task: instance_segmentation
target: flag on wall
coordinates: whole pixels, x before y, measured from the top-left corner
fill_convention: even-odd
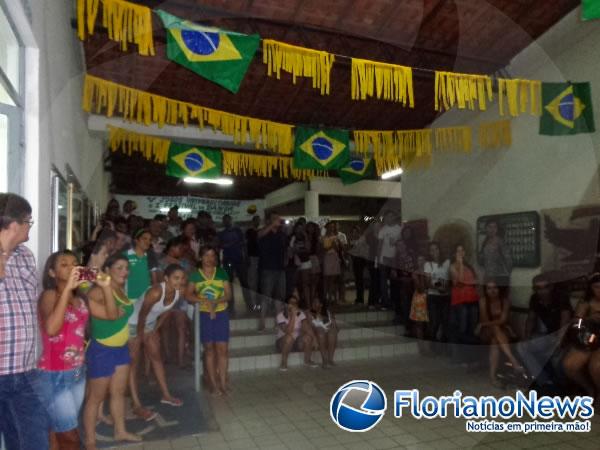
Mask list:
[[[590,133],[595,131],[593,112],[591,100],[591,92],[590,83],[542,83],[542,100],[543,108],[542,115],[540,119],[540,134],[547,135],[569,135],[581,133]]]
[[[211,150],[186,144],[170,143],[168,158],[166,169],[166,174],[173,177],[182,178],[186,177],[207,178],[217,178],[221,176],[222,160],[221,152],[217,150]]]
[[[247,35],[199,25],[172,15],[161,10],[156,10],[164,25],[167,30],[167,58],[185,67],[199,75],[213,82],[218,84],[236,94],[260,43],[260,35]]]
[[[320,129],[297,127],[295,133],[294,168],[302,169],[326,170],[343,168],[349,160],[349,131],[333,129]]]
[[[600,0],[582,0],[582,19],[585,20],[600,19]]]
[[[369,158],[353,157],[343,168],[338,171],[338,174],[343,184],[346,185],[355,183],[371,175],[373,171],[373,160]]]

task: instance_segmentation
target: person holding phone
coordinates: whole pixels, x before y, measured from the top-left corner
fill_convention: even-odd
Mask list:
[[[277,330],[277,336],[276,345],[277,349],[282,355],[280,371],[288,371],[287,364],[290,351],[304,351],[304,365],[310,367],[318,367],[318,365],[311,360],[313,345],[313,333],[310,324],[305,313],[298,308],[299,300],[297,295],[294,294],[288,298],[287,307],[276,316]]]
[[[210,390],[213,396],[219,396],[228,393],[227,379],[228,363],[228,346],[230,331],[228,305],[232,298],[232,290],[227,272],[222,268],[217,266],[217,250],[213,247],[205,246],[200,249],[200,267],[189,276],[189,281],[185,296],[187,301],[193,303],[200,303],[200,337],[204,350],[204,362]]]
[[[264,331],[267,311],[274,302],[276,311],[277,312],[281,311],[286,291],[286,276],[285,269],[287,250],[287,237],[283,227],[283,219],[273,212],[271,212],[267,215],[266,226],[258,231],[259,268],[260,272],[261,314],[259,325],[259,331]]]
[[[77,257],[69,249],[53,253],[47,260],[43,275],[43,291],[38,306],[43,349],[38,365],[40,372],[42,398],[50,417],[51,443],[62,450],[74,450],[80,448],[80,439],[78,429],[78,418],[85,394],[84,339],[89,314],[88,309],[83,299],[77,295],[77,288],[83,283],[89,280],[90,276],[83,267],[78,267]]]
[[[100,405],[110,391],[110,410],[114,426],[114,438],[118,441],[141,441],[141,437],[126,430],[125,423],[125,398],[131,361],[128,348],[129,332],[128,321],[134,310],[134,302],[125,295],[125,286],[129,272],[128,260],[124,255],[116,254],[108,258],[103,267],[103,272],[97,278],[94,286],[88,293],[89,307],[91,318],[91,339],[86,352],[86,357],[89,388],[84,409],[83,419],[85,432],[85,449],[96,450],[96,436],[95,429]]]

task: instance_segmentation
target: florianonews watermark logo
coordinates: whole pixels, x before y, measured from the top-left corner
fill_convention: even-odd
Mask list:
[[[387,401],[385,393],[376,383],[366,380],[354,380],[340,387],[332,397],[330,403],[330,414],[333,421],[341,428],[347,431],[354,432],[364,432],[370,430],[381,420],[385,413],[387,406]]]
[[[535,390],[525,393],[518,391],[512,396],[506,395],[501,397],[464,395],[459,389],[451,395],[441,396],[426,395],[422,398],[418,389],[394,391],[393,404],[393,414],[395,418],[402,418],[405,414],[417,419],[429,419],[453,417],[466,419],[466,430],[470,432],[519,432],[527,434],[533,432],[588,432],[592,429],[590,419],[594,416],[593,398],[586,396],[562,397],[539,396]],[[330,413],[332,420],[342,429],[352,432],[367,432],[380,422],[387,410],[387,400],[384,391],[374,382],[367,380],[354,380],[340,387],[331,398]]]

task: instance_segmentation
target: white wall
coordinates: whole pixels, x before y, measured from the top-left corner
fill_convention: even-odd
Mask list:
[[[467,222],[474,231],[477,218],[483,215],[572,206],[599,202],[598,158],[600,153],[600,133],[550,137],[539,135],[539,118],[523,115],[512,120],[513,145],[507,150],[479,150],[475,141],[473,154],[435,154],[430,169],[406,171],[402,178],[403,196],[403,218],[408,220],[422,218],[429,219],[431,235],[442,224],[456,221]],[[513,77],[557,82],[566,80],[591,82],[596,128],[600,129],[600,27],[600,21],[580,22],[578,8],[515,58],[508,70]],[[451,111],[439,118],[431,127],[470,124],[476,133],[476,126],[481,122],[499,120],[497,104],[492,104],[486,113]],[[531,279],[538,269],[515,269],[513,276],[514,291],[513,302],[521,307],[526,305]]]
[[[71,167],[84,191],[92,201],[97,201],[102,207],[106,204],[108,195],[108,176],[103,170],[102,159],[104,146],[101,139],[90,137],[87,127],[86,117],[81,108],[82,76],[84,71],[82,47],[71,24],[71,19],[74,15],[74,2],[68,1],[49,2],[42,0],[32,0],[31,5],[32,13],[32,28],[39,50],[39,164],[37,180],[29,170],[26,174],[26,183],[38,183],[39,201],[35,213],[37,233],[36,244],[33,249],[40,265],[50,251],[51,239],[51,229],[50,172],[52,164],[66,177],[66,164]]]

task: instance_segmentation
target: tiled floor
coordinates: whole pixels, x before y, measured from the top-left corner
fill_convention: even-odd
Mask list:
[[[387,392],[389,403],[394,389],[418,388],[428,393],[449,394],[458,388],[465,393],[477,395],[502,395],[503,392],[490,387],[483,373],[466,373],[463,368],[450,366],[444,358],[424,358],[417,356],[403,356],[402,358],[346,362],[331,370],[297,368],[283,374],[273,369],[232,374],[231,380],[234,391],[229,398],[210,399],[215,419],[215,431],[193,436],[183,436],[172,441],[150,442],[125,448],[142,450],[199,449],[215,450],[228,449],[358,449],[467,449],[471,448],[500,449],[541,448],[554,449],[587,448],[600,449],[600,420],[594,418],[591,433],[565,434],[467,433],[463,419],[416,420],[411,418],[395,419],[390,413],[372,430],[366,433],[351,433],[340,430],[330,419],[328,410],[331,396],[340,385],[353,379],[369,379],[378,383]]]

